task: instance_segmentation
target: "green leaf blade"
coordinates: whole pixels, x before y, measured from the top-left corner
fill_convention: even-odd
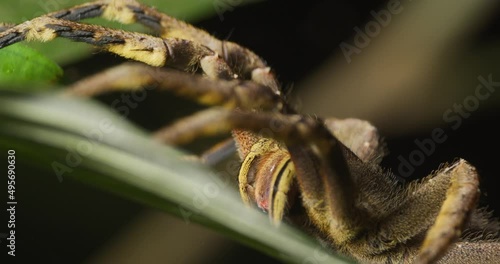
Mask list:
[[[55,81],[62,76],[63,72],[62,68],[57,64],[35,50],[24,45],[16,44],[5,48],[0,49],[0,83],[8,84],[31,83],[50,83]],[[27,85],[23,87],[28,87]]]
[[[72,179],[86,183],[127,198],[181,217],[185,217],[185,211],[189,212],[188,220],[202,224],[215,229],[239,241],[289,263],[351,263],[342,258],[333,256],[330,252],[308,236],[285,224],[277,228],[272,225],[266,215],[243,205],[236,191],[231,185],[219,180],[209,168],[182,160],[180,151],[157,143],[142,131],[107,109],[89,101],[53,96],[21,96],[0,92],[0,146],[28,150],[33,159],[29,162],[41,167],[50,168],[49,176],[58,179],[52,167],[55,162],[70,169],[62,177],[63,181]],[[67,156],[76,154],[81,156],[81,162],[73,164],[67,162]],[[89,137],[89,131],[102,130],[102,136]],[[102,123],[112,124],[115,129],[107,130],[102,128]]]

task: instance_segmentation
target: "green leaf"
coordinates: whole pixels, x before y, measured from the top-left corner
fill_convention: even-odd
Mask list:
[[[54,62],[30,47],[19,44],[0,49],[0,83],[16,83],[31,82],[35,83],[40,82],[53,82],[63,75],[63,70]]]
[[[330,251],[308,236],[284,223],[278,228],[271,225],[269,219],[262,213],[243,205],[234,187],[216,176],[210,168],[181,160],[181,152],[153,141],[144,131],[134,126],[121,117],[93,101],[66,97],[25,95],[0,91],[0,146],[22,152],[24,157],[34,166],[51,170],[51,177],[64,181],[71,179],[86,183],[176,215],[188,221],[197,222],[215,229],[241,242],[265,252],[281,260],[291,263],[349,263],[345,259],[331,255]]]

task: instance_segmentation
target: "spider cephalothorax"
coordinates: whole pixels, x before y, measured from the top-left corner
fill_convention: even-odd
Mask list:
[[[394,175],[383,170],[377,163],[384,154],[376,129],[367,122],[355,119],[321,119],[297,114],[284,100],[275,77],[264,61],[251,51],[235,43],[219,40],[203,31],[132,0],[100,0],[45,15],[18,25],[5,25],[0,28],[0,48],[25,40],[47,41],[59,37],[87,43],[139,62],[120,65],[68,87],[67,93],[88,96],[125,88],[138,89],[147,85],[171,91],[214,107],[182,119],[155,134],[157,138],[172,144],[188,142],[199,136],[232,131],[242,162],[239,178],[241,195],[244,201],[258,206],[268,212],[273,222],[280,223],[284,218],[315,233],[340,252],[366,263],[500,263],[499,226],[484,209],[476,209],[479,181],[475,168],[463,159],[446,166],[419,182],[403,186],[397,183]],[[153,29],[159,37],[139,33],[122,31],[76,22],[91,17],[101,17],[126,23],[140,23]],[[228,146],[223,144],[208,152],[209,156]],[[272,133],[260,133],[265,129]]]

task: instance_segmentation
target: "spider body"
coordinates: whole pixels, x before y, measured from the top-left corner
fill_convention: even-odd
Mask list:
[[[419,182],[403,185],[399,184],[393,174],[381,168],[378,163],[385,153],[376,129],[366,121],[354,119],[321,119],[297,114],[284,100],[275,77],[264,61],[253,52],[235,43],[219,40],[203,31],[132,0],[99,0],[42,16],[18,25],[5,25],[0,27],[0,48],[25,40],[47,41],[59,37],[87,43],[108,51],[142,63],[126,63],[81,81],[68,88],[67,93],[75,95],[88,96],[121,89],[137,89],[149,85],[185,96],[214,107],[184,118],[154,134],[159,140],[172,144],[186,143],[202,135],[211,135],[231,131],[242,161],[239,177],[239,187],[242,198],[247,204],[254,204],[268,212],[272,221],[277,224],[285,218],[318,236],[334,249],[363,263],[500,263],[499,224],[483,209],[477,209],[479,177],[474,167],[463,159],[444,167]],[[160,37],[132,32],[126,32],[78,22],[83,19],[99,16],[124,23],[141,23],[153,29]],[[221,148],[217,147],[201,157],[203,161],[218,153]]]

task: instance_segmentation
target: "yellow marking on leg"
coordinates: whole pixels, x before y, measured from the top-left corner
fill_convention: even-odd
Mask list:
[[[27,28],[26,37],[26,41],[37,41],[46,42],[51,40],[57,37],[57,35],[54,30],[44,26],[52,21],[50,18],[42,17],[39,18],[35,19],[26,22],[20,25],[23,28]]]
[[[196,100],[197,101],[202,104],[211,105],[221,103],[223,102],[224,96],[223,98],[220,94],[214,93],[207,93],[198,97]],[[232,106],[234,105],[229,105]]]
[[[167,58],[167,50],[164,44],[162,39],[156,38],[152,38],[149,36],[140,39],[136,37],[132,39],[125,38],[126,43],[122,44],[111,44],[106,47],[109,51],[130,59],[143,62],[149,65],[159,67],[165,65]]]
[[[131,1],[125,1],[113,0],[115,1],[110,1],[110,3],[108,4],[103,12],[102,17],[109,20],[116,21],[117,21],[124,24],[130,24],[136,22],[134,13],[126,6]],[[138,4],[134,1],[132,1],[132,4]]]

